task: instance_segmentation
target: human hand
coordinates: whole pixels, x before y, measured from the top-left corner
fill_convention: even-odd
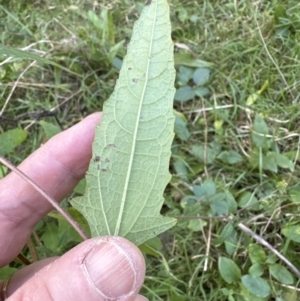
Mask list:
[[[83,242],[59,258],[48,258],[32,264],[14,274],[7,285],[7,297],[12,301],[33,300],[42,301],[97,301],[115,300],[130,301],[146,301],[144,297],[138,294],[144,280],[145,270],[145,264],[143,256],[137,247],[125,239],[118,237],[97,237]],[[18,168],[26,174],[56,200],[62,200],[76,185],[86,172],[92,153],[91,148],[94,137],[94,129],[102,116],[98,113],[86,118],[78,124],[54,137],[27,158]],[[14,173],[10,174],[0,181],[0,267],[4,266],[13,260],[19,253],[28,239],[36,223],[52,209],[51,205],[42,197],[26,182]],[[4,283],[0,281],[0,293]]]

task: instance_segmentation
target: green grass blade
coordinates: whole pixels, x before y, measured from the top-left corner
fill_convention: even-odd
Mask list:
[[[28,60],[32,60],[36,61],[41,64],[47,64],[52,65],[77,76],[82,76],[65,67],[51,60],[46,59],[36,54],[25,51],[15,48],[5,46],[0,44],[0,56],[11,57],[15,58]]]

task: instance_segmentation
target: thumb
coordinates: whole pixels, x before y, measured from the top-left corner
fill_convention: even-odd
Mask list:
[[[61,257],[48,264],[38,271],[33,272],[35,266],[30,266],[32,277],[25,282],[19,288],[17,283],[22,283],[19,278],[26,271],[19,271],[20,275],[18,278],[18,273],[12,277],[8,290],[9,300],[14,301],[29,300],[58,301],[62,300],[67,301],[103,301],[114,300],[125,301],[142,300],[142,297],[136,297],[144,281],[145,269],[145,264],[143,256],[137,247],[128,241],[119,237],[100,237],[88,240],[82,243]]]

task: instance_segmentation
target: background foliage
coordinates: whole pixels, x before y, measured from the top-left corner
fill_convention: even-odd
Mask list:
[[[263,247],[236,226],[241,222],[261,236],[299,269],[300,218],[298,212],[300,197],[299,172],[299,74],[300,3],[296,0],[272,1],[197,0],[171,0],[172,37],[175,43],[175,55],[177,74],[174,107],[176,117],[175,132],[170,168],[172,179],[166,191],[166,200],[162,213],[179,219],[178,225],[170,231],[142,246],[147,258],[148,273],[143,292],[151,300],[256,300],[297,301],[300,296],[298,278],[268,249]],[[100,109],[114,87],[134,22],[145,3],[131,0],[93,1],[88,0],[79,2],[74,0],[38,1],[2,0],[0,7],[0,44],[20,48],[42,56],[62,65],[64,69],[51,65],[35,65],[31,61],[1,56],[0,65],[0,153],[16,164],[55,134],[71,126],[90,113]],[[40,258],[61,254],[79,242],[79,238],[64,220],[53,212],[36,226],[39,237],[37,247]],[[0,271],[1,277],[19,267],[18,262]],[[82,193],[84,182],[70,196]],[[0,166],[0,177],[4,176],[7,171]],[[22,253],[30,258],[30,253],[26,247]],[[79,218],[77,213],[69,209],[73,215]],[[68,199],[62,203],[68,208]]]

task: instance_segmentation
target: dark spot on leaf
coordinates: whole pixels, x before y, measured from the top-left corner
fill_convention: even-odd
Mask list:
[[[147,0],[146,4],[144,5],[150,5],[152,1],[153,0]]]
[[[128,70],[132,70],[131,66],[130,68],[129,66]]]
[[[94,158],[94,162],[99,162],[100,160],[100,156],[96,155]]]
[[[107,163],[111,161],[107,158],[105,158],[105,162]]]
[[[100,165],[98,163],[97,168],[97,170],[100,170]]]
[[[104,168],[100,170],[103,172],[106,172],[108,170]]]
[[[137,78],[133,78],[132,80],[134,83],[138,83],[138,79]]]
[[[116,145],[112,143],[111,144],[107,144],[107,147],[116,148]]]

